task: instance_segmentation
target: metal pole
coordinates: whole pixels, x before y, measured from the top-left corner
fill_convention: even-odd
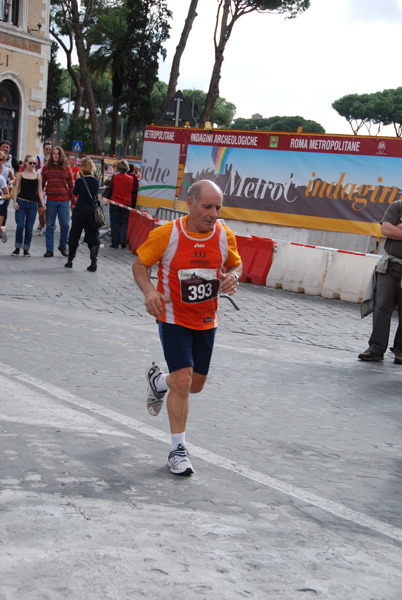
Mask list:
[[[176,107],[175,126],[178,127],[180,118],[180,104],[182,101],[182,99],[178,98],[174,99],[177,103]]]

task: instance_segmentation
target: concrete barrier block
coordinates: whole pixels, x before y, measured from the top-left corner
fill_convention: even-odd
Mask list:
[[[371,276],[374,268],[379,259],[378,255],[359,255],[340,251],[331,253],[327,274],[324,283],[321,295],[325,298],[337,298],[346,301],[359,303],[362,301],[364,292]]]
[[[318,249],[316,248],[278,242],[276,253],[265,283],[268,287],[281,288],[288,291],[304,293],[310,295],[321,295],[323,285],[327,269],[328,257],[328,251],[324,249]]]

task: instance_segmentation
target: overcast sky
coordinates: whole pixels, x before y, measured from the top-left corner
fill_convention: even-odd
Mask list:
[[[351,129],[346,120],[338,115],[331,105],[334,100],[351,93],[369,93],[402,86],[402,0],[311,0],[311,8],[293,20],[285,20],[283,16],[253,13],[242,17],[236,23],[226,48],[219,94],[238,108],[235,117],[249,118],[253,113],[259,113],[265,117],[298,115],[319,122],[328,133],[351,134]],[[201,89],[207,92],[213,63],[213,33],[218,2],[214,0],[199,0],[196,18],[181,63],[178,89]],[[159,78],[168,83],[172,58],[180,37],[190,0],[166,0],[173,13],[171,37],[167,44],[167,59],[160,67]],[[383,135],[394,135],[393,127],[383,129]]]

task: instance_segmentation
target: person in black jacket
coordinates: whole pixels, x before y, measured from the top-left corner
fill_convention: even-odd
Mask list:
[[[93,272],[97,271],[97,259],[100,242],[99,229],[96,224],[95,217],[95,204],[98,203],[99,179],[93,176],[95,169],[93,162],[89,157],[83,157],[80,163],[80,168],[82,172],[82,176],[77,179],[74,186],[73,193],[77,198],[77,203],[72,214],[72,222],[68,242],[68,260],[64,266],[68,268],[72,268],[82,231],[85,230],[84,243],[87,243],[90,251],[91,264],[87,268],[88,271]]]

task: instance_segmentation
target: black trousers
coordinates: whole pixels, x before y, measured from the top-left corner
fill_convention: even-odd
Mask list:
[[[98,246],[100,243],[99,229],[96,225],[94,207],[85,205],[81,206],[77,204],[73,211],[71,225],[68,242],[69,248],[69,257],[74,258],[78,247],[81,234],[84,229],[85,232],[84,243],[88,243],[88,247],[94,246]]]

